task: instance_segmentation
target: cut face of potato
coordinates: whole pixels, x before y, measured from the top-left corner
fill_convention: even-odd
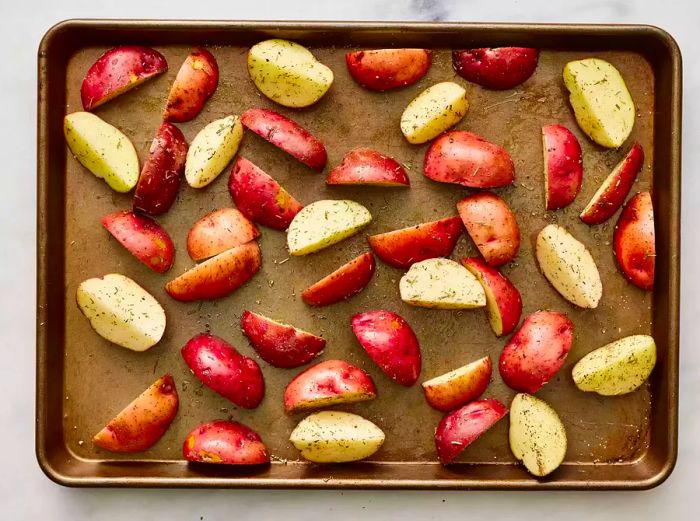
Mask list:
[[[528,471],[535,476],[542,477],[551,473],[563,462],[567,447],[567,438],[565,428],[556,412],[545,402],[529,394],[517,394],[512,402],[510,409],[510,423],[509,438],[511,451],[515,457],[523,463]]]
[[[633,335],[615,341],[593,351],[581,359],[573,368],[572,376],[577,387],[583,391],[591,391],[606,396],[626,394],[639,388],[647,379],[651,373],[656,363],[656,347],[653,337],[646,335]]]
[[[545,276],[559,293],[570,302],[584,308],[596,308],[602,296],[602,284],[597,266],[586,247],[561,226],[552,224],[547,226],[538,234],[536,245],[536,255],[540,268]]]
[[[166,317],[163,309],[154,297],[132,280],[120,274],[108,274],[101,278],[93,278],[82,281],[77,290],[77,303],[84,315],[89,319],[92,326],[99,335],[113,343],[135,351],[145,351],[160,341],[166,327]]]
[[[413,144],[420,144],[429,141],[457,123],[463,118],[469,107],[465,89],[453,82],[443,82],[432,86],[425,90],[409,103],[402,115],[400,125],[401,131],[409,142]]]
[[[605,147],[614,148],[620,147],[630,134],[634,124],[636,113],[634,104],[623,78],[615,67],[606,61],[594,58],[568,62],[563,71],[564,82],[570,93],[570,102],[574,110],[577,121],[582,130],[595,142]]]
[[[248,71],[252,80],[258,89],[266,96],[277,103],[289,107],[306,107],[315,103],[329,90],[334,78],[332,70],[319,62],[307,48],[290,41],[279,39],[270,39],[254,45],[250,50],[248,56]]]
[[[290,441],[301,453],[304,458],[310,461],[321,463],[338,463],[356,461],[369,457],[377,451],[384,442],[385,436],[381,429],[371,422],[355,414],[336,411],[322,411],[309,416],[300,422],[291,434]]]
[[[132,143],[121,131],[89,112],[75,112],[64,117],[64,133],[66,141],[72,153],[80,163],[97,177],[103,179],[115,191],[125,193],[130,191],[136,185],[139,175],[139,166],[137,153]]]
[[[360,229],[369,224],[372,218],[370,213],[365,207],[358,203],[350,200],[321,200],[304,207],[294,218],[289,226],[287,238],[287,244],[291,255],[298,256],[311,253],[332,245],[357,233]]]
[[[409,270],[400,280],[400,289],[401,299],[405,302],[416,306],[441,309],[467,309],[485,306],[486,300],[485,293],[477,278],[464,267],[452,260],[443,258],[433,258],[413,264]]]
[[[224,118],[211,122],[196,135],[189,148],[187,155],[185,167],[185,177],[189,185],[195,188],[201,188],[212,182],[226,167],[233,158],[237,151],[243,134],[243,127],[238,116],[231,115]]]

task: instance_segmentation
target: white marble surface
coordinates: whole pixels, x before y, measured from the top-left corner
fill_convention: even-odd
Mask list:
[[[681,2],[593,0],[552,1],[436,0],[393,1],[385,0],[351,0],[215,2],[120,0],[114,3],[91,0],[59,0],[36,2],[0,0],[3,25],[0,40],[5,56],[0,72],[0,96],[3,118],[0,128],[0,148],[2,152],[0,221],[2,228],[4,267],[0,272],[0,287],[3,291],[0,325],[3,362],[0,383],[0,446],[4,447],[0,469],[0,512],[5,519],[107,520],[164,518],[170,520],[318,519],[331,516],[336,519],[412,519],[485,518],[487,514],[501,520],[592,519],[695,519],[700,467],[700,425],[696,411],[700,405],[700,348],[693,339],[700,331],[700,278],[694,272],[700,264],[700,245],[694,228],[700,220],[698,193],[700,186],[700,105],[694,96],[700,94],[700,73],[696,67],[700,59],[699,7],[695,0]],[[36,464],[33,447],[34,383],[35,185],[36,49],[41,36],[56,21],[75,17],[223,19],[427,20],[648,23],[662,26],[677,39],[683,52],[685,67],[683,217],[683,266],[681,366],[680,451],[676,470],[664,485],[651,491],[638,493],[441,492],[277,491],[74,490],[57,486],[44,477]]]

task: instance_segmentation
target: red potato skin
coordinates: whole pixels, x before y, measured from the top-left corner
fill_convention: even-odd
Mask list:
[[[232,248],[249,242],[259,237],[260,233],[257,227],[238,210],[234,208],[222,208],[209,213],[197,221],[188,232],[187,241],[187,249],[190,256],[193,260],[197,261],[211,257]]]
[[[375,271],[375,261],[373,256],[370,252],[366,252],[345,264],[308,288],[302,294],[302,299],[310,306],[324,306],[336,303],[349,298],[358,293],[369,283]]]
[[[472,402],[444,416],[438,425],[435,435],[435,444],[440,462],[445,466],[450,463],[470,445],[507,414],[507,409],[502,403],[494,399],[486,399]]]
[[[400,88],[413,84],[425,76],[431,65],[432,54],[430,50],[424,49],[378,49],[350,52],[346,54],[346,64],[351,75],[356,82],[367,89],[377,91],[383,91]]]
[[[181,350],[182,357],[197,378],[203,382],[206,386],[238,406],[248,409],[256,408],[264,398],[265,388],[263,375],[256,361],[241,354],[232,346],[222,339],[210,334],[199,334],[191,339]]]
[[[239,157],[231,170],[228,187],[230,195],[238,208],[246,217],[255,222],[268,227],[279,230],[286,230],[293,219],[303,206],[271,177],[254,164],[243,157]]]
[[[183,457],[188,461],[202,463],[232,465],[259,465],[269,463],[270,459],[269,452],[258,434],[247,426],[237,422],[217,420],[199,426],[188,434],[183,445]]]
[[[600,195],[595,202],[580,215],[582,221],[590,225],[600,224],[611,218],[623,204],[644,164],[644,153],[642,148],[638,143],[634,143],[627,154],[610,175],[614,176],[608,186]]]
[[[534,72],[538,63],[538,50],[533,48],[515,47],[499,47],[497,48],[479,48],[453,51],[453,67],[458,74],[469,81],[493,90],[504,90],[514,88],[528,79]]]
[[[562,313],[551,311],[538,311],[528,316],[503,350],[500,357],[499,368],[502,379],[508,386],[517,391],[533,394],[537,391],[553,377],[563,365],[572,345],[574,324]]]
[[[245,111],[241,117],[241,121],[244,126],[261,137],[289,154],[310,168],[320,172],[325,168],[327,161],[327,153],[323,143],[295,122],[278,113],[271,110],[258,108]]]
[[[258,314],[245,310],[241,319],[241,326],[244,333],[248,338],[258,354],[271,365],[281,368],[293,368],[308,363],[322,352],[327,342],[322,338],[289,325],[280,323]]]
[[[649,291],[653,290],[655,269],[655,236],[653,207],[650,192],[639,192],[628,201],[619,217],[613,236],[613,250],[620,270],[628,281],[641,289]]]
[[[186,302],[198,300],[209,300],[227,296],[253,277],[260,269],[262,262],[260,250],[256,242],[251,242],[232,248],[192,268],[166,284],[166,292],[173,298],[179,301]]]
[[[131,253],[141,262],[157,273],[164,273],[172,266],[175,250],[172,240],[165,230],[153,220],[145,216],[138,215],[131,211],[125,210],[106,215],[101,220],[102,225],[113,236]]]
[[[547,125],[542,128],[545,154],[545,174],[548,178],[546,198],[546,210],[555,210],[564,208],[573,202],[581,188],[583,173],[583,167],[581,147],[575,135],[565,127],[561,125]]]
[[[403,166],[393,159],[374,150],[366,148],[359,148],[351,151],[346,154],[340,164],[331,171],[325,182],[330,185],[369,185],[391,187],[399,187],[410,186],[410,181]]]
[[[133,203],[133,210],[153,215],[159,215],[168,211],[176,199],[184,171],[188,145],[182,132],[174,125],[164,122],[159,128],[152,142],[147,159],[143,166],[135,191]]]
[[[479,364],[471,371],[466,375],[458,377],[458,381],[451,381],[436,385],[426,385],[427,381],[423,383],[423,388],[426,400],[430,406],[437,410],[444,412],[448,412],[476,399],[483,394],[489,385],[492,373],[492,363],[489,356],[482,358],[483,362]]]
[[[418,339],[409,324],[399,315],[390,311],[382,310],[375,310],[354,315],[351,320],[353,331],[359,342],[373,361],[377,364],[384,373],[399,384],[407,387],[413,385],[418,379],[421,369],[421,355]]]
[[[507,151],[501,147],[490,142],[473,133],[459,130],[453,130],[443,134],[433,141],[426,153],[424,163],[424,174],[427,178],[439,182],[458,184],[470,188],[493,188],[505,186],[513,183],[515,175],[514,165],[512,159]]]
[[[92,438],[95,445],[112,452],[128,453],[144,451],[151,447],[162,437],[175,417],[178,409],[179,402],[175,384],[171,375],[167,374],[157,380],[140,395],[128,405],[98,433]]]
[[[442,257],[449,257],[463,231],[463,226],[460,218],[456,216],[368,237],[368,241],[375,254],[385,263],[400,269],[407,269],[414,263],[431,258]]]
[[[192,51],[185,60],[179,70],[169,93],[162,119],[171,122],[186,122],[192,120],[200,113],[206,102],[216,91],[219,79],[219,69],[215,58],[210,52],[202,48],[197,48]]]
[[[323,405],[323,401],[332,398],[342,399],[343,396],[354,395],[363,395],[362,400],[352,400],[356,401],[366,401],[376,397],[377,391],[372,378],[364,371],[350,363],[340,360],[328,360],[309,368],[296,376],[287,386],[284,392],[284,402],[285,410],[289,413],[315,408],[315,402],[319,407]]]
[[[465,198],[457,203],[457,210],[470,236],[487,263],[493,266],[500,266],[509,262],[514,259],[518,252],[520,244],[520,232],[516,217],[503,199],[490,192],[481,192]]]
[[[168,66],[165,57],[154,49],[138,46],[120,46],[106,51],[89,69],[82,83],[81,90],[81,99],[84,110],[89,111],[130,90],[147,80],[168,70]]]
[[[522,299],[519,291],[508,278],[497,269],[491,266],[481,259],[476,257],[462,259],[462,264],[470,271],[479,277],[486,292],[488,298],[490,293],[493,297],[498,309],[501,318],[502,326],[501,331],[494,331],[497,336],[504,336],[509,334],[518,326],[522,311]]]

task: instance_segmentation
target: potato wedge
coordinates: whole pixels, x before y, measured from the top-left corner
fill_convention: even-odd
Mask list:
[[[218,420],[200,425],[194,430],[188,434],[183,445],[183,457],[189,461],[201,463],[231,465],[260,465],[269,463],[270,459],[268,450],[258,433],[241,423],[223,420]]]
[[[423,307],[442,309],[468,309],[486,306],[486,298],[483,288],[476,277],[463,266],[452,260],[443,258],[432,258],[413,264],[409,270],[400,280],[400,289],[401,299],[408,304]]]
[[[572,203],[580,190],[583,177],[583,164],[581,147],[575,135],[563,125],[551,124],[542,127],[544,167],[544,181],[546,205],[546,210],[555,210],[563,208]]]
[[[294,218],[289,226],[287,238],[287,245],[291,255],[297,256],[309,254],[332,245],[359,232],[362,228],[369,224],[372,218],[370,213],[365,207],[358,203],[350,200],[321,200],[304,207]]]
[[[211,183],[226,167],[236,153],[243,135],[243,127],[238,116],[231,115],[212,122],[207,125],[195,136],[188,150],[185,167],[185,177],[189,185],[194,188],[201,188]]]
[[[384,442],[385,436],[379,427],[358,415],[350,413],[337,411],[322,411],[308,416],[298,424],[291,434],[290,441],[301,453],[304,458],[310,461],[320,463],[338,463],[356,461],[366,458],[374,454]]]
[[[219,80],[219,69],[215,58],[208,50],[201,48],[195,48],[186,58],[178,72],[170,90],[163,115],[164,121],[173,122],[186,122],[195,118],[202,110],[206,101],[213,95],[217,88]]]
[[[612,64],[598,58],[590,58],[567,63],[563,72],[564,82],[570,93],[570,101],[580,128],[595,142],[605,147],[612,148],[620,147],[631,133],[635,121],[636,111],[632,98],[620,73]]]
[[[75,112],[64,117],[64,133],[66,141],[72,153],[80,163],[97,177],[103,179],[113,190],[123,193],[129,192],[136,185],[139,175],[139,165],[137,153],[132,143],[121,131],[89,112]]]
[[[343,157],[342,162],[331,171],[326,180],[327,185],[364,185],[390,187],[406,187],[411,185],[404,167],[394,159],[369,148],[358,148],[350,151]]]
[[[608,344],[589,353],[576,363],[572,371],[572,377],[577,387],[583,391],[595,392],[604,396],[611,396],[629,393],[639,388],[647,379],[651,373],[656,363],[656,347],[653,337],[646,335],[632,335]]]
[[[211,257],[230,249],[247,243],[258,238],[260,233],[256,225],[249,221],[237,208],[220,208],[209,213],[196,221],[189,231],[187,237],[187,252],[194,261],[200,261]]]
[[[469,105],[466,96],[466,90],[454,82],[442,82],[434,85],[425,90],[410,102],[401,116],[400,129],[410,144],[422,144],[434,138],[460,121],[467,112]]]
[[[369,283],[375,271],[375,261],[373,256],[369,251],[355,258],[334,271],[303,291],[302,298],[309,306],[324,306],[345,300],[360,292]]]
[[[617,263],[622,273],[628,281],[643,290],[652,291],[654,284],[656,251],[655,246],[655,233],[653,205],[650,192],[639,192],[629,199],[619,217],[613,235],[613,249]]]
[[[516,458],[521,461],[529,472],[535,476],[542,477],[551,473],[563,462],[567,448],[567,438],[565,428],[556,412],[546,402],[528,394],[517,394],[512,401],[510,409],[510,420],[509,439],[511,451]]]
[[[596,308],[602,296],[602,284],[596,264],[586,247],[561,226],[550,224],[539,233],[536,243],[536,255],[541,271],[559,293],[568,301],[583,308]]]
[[[489,89],[502,90],[514,88],[528,79],[534,72],[537,66],[539,53],[537,49],[520,47],[497,47],[495,48],[477,48],[462,50],[456,50],[452,52],[453,67],[456,73],[469,81]]]
[[[476,399],[483,394],[490,382],[492,371],[492,362],[488,355],[480,359],[433,378],[422,383],[426,400],[430,406],[439,411],[448,412]]]
[[[349,73],[357,83],[368,89],[376,91],[383,91],[400,88],[413,84],[425,76],[431,64],[432,52],[426,49],[412,48],[399,49],[391,48],[387,49],[364,50],[347,53],[345,57]]]
[[[160,341],[165,330],[166,322],[165,312],[156,299],[134,281],[120,274],[108,274],[101,278],[93,278],[83,281],[78,287],[76,297],[78,305],[83,313],[90,321],[92,327],[100,336],[120,346],[136,351],[145,351]]]

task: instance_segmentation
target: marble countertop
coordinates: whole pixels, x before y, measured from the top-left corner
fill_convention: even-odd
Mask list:
[[[6,57],[0,73],[0,89],[4,118],[0,133],[3,163],[0,214],[5,255],[4,269],[0,271],[0,287],[4,288],[0,328],[5,359],[0,386],[1,445],[5,447],[0,476],[0,510],[8,519],[103,520],[132,520],[162,518],[172,520],[316,519],[331,516],[336,520],[365,518],[423,520],[457,518],[482,519],[488,513],[501,520],[594,519],[695,519],[700,463],[700,421],[695,413],[700,405],[700,350],[691,339],[700,331],[700,278],[693,273],[700,263],[700,247],[692,223],[700,219],[700,205],[693,202],[700,192],[700,106],[694,96],[700,93],[700,72],[694,67],[700,60],[700,5],[694,0],[670,2],[607,0],[530,1],[456,0],[355,0],[275,1],[198,3],[170,0],[167,9],[152,2],[125,0],[113,3],[82,0],[1,3],[5,25],[0,38]],[[652,491],[632,493],[554,492],[454,492],[214,490],[110,490],[68,489],[54,484],[41,473],[34,456],[35,207],[36,51],[40,38],[51,25],[64,18],[102,18],[263,19],[503,21],[532,22],[647,23],[657,25],[670,32],[678,41],[684,56],[683,248],[682,263],[683,277],[681,327],[680,449],[676,469],[666,483]]]

